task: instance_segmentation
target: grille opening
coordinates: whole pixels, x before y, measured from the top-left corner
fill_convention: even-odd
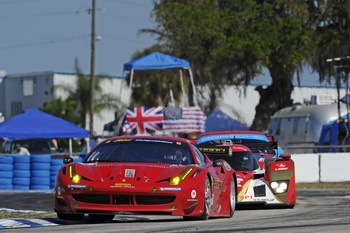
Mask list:
[[[105,195],[91,194],[74,194],[72,195],[75,200],[81,202],[97,204],[108,204],[110,203],[109,199],[109,195]]]
[[[113,204],[120,205],[131,205],[133,204],[133,200],[131,195],[113,195]]]
[[[136,201],[138,205],[152,205],[161,204],[165,204],[173,202],[176,198],[175,196],[136,196]]]

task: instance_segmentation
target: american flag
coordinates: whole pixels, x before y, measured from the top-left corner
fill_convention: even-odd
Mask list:
[[[205,132],[205,125],[206,117],[199,107],[184,107],[180,108],[174,107],[170,107],[168,108],[164,108],[163,111],[164,115],[163,130],[176,133],[196,133],[200,132],[201,133]]]
[[[158,131],[162,129],[162,123],[164,119],[163,114],[163,108],[161,107],[146,108],[144,107],[137,107],[133,108],[127,108],[125,121],[123,127],[123,131],[127,133],[139,134],[152,133],[156,131]]]

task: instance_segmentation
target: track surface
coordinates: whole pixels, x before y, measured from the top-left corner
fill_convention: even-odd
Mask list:
[[[205,221],[185,221],[180,217],[148,215],[116,215],[115,219],[111,222],[103,223],[89,223],[85,220],[81,222],[69,222],[56,219],[49,220],[60,225],[40,227],[5,229],[0,230],[0,233],[9,232],[82,232],[86,233],[100,232],[248,232],[338,232],[349,232],[350,226],[350,189],[330,189],[328,190],[298,190],[297,195],[297,206],[293,209],[259,209],[237,210],[232,218],[216,218]],[[0,192],[0,208],[5,208],[27,210],[52,211],[53,196],[51,192]]]

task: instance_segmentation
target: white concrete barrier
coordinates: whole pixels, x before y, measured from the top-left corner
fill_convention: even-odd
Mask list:
[[[339,182],[350,181],[350,153],[324,153],[320,154],[292,154],[292,158],[295,163],[295,174],[297,183],[304,182]]]
[[[322,153],[324,154],[320,154],[320,181],[323,182],[335,182],[350,181],[350,153]]]
[[[319,172],[320,170],[319,163],[319,159],[320,159],[318,154],[292,154],[292,158],[295,163],[295,173],[296,181],[297,183],[302,182],[320,182],[320,176]]]

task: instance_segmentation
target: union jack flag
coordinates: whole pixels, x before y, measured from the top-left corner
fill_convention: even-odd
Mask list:
[[[136,107],[134,108],[127,108],[125,121],[123,127],[123,131],[127,133],[138,134],[152,133],[154,132],[162,129],[162,124],[164,119],[163,112],[163,108],[161,107],[146,108],[144,107]]]

